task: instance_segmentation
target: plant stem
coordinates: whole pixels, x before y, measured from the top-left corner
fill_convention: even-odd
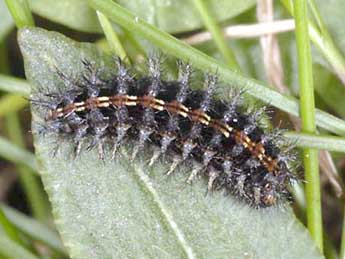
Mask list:
[[[247,93],[271,105],[296,116],[299,115],[298,103],[294,98],[283,95],[271,89],[264,84],[256,80],[248,78],[241,74],[230,70],[223,64],[181,41],[149,24],[128,11],[124,8],[110,0],[87,0],[91,7],[102,12],[110,19],[128,30],[133,31],[152,42],[166,52],[184,61],[192,63],[194,67],[204,71],[215,72],[217,71],[217,75],[227,84],[240,89],[246,89]],[[319,126],[339,135],[345,135],[345,121],[319,110],[316,110],[316,119]]]
[[[316,133],[314,94],[312,72],[312,63],[308,29],[307,8],[307,4],[306,0],[294,0],[294,7],[296,30],[297,49],[300,92],[300,101],[302,125],[302,131],[305,133]],[[315,149],[308,148],[303,150],[306,185],[307,213],[307,224],[312,237],[321,251],[323,251],[322,223],[320,193],[320,185],[318,159],[318,151]]]
[[[293,19],[286,19],[282,20],[276,20],[263,23],[245,24],[241,24],[228,26],[223,29],[224,35],[226,39],[238,39],[255,38],[263,36],[269,34],[277,34],[286,32],[293,31],[295,27]],[[196,33],[186,37],[181,39],[191,45],[203,43],[207,41],[212,40],[212,34],[206,30],[202,32]]]
[[[21,28],[27,26],[35,26],[33,17],[30,10],[29,4],[27,0],[5,0],[5,1],[10,12],[16,24],[17,28]]]
[[[217,24],[217,23],[213,17],[209,12],[205,2],[203,1],[205,0],[192,0],[196,9],[197,9],[206,27],[210,32],[212,35],[213,39],[224,58],[230,69],[236,70],[240,70],[240,68],[237,62],[234,54],[229,47],[222,31]]]
[[[124,61],[128,64],[130,64],[129,60],[125,51],[116,33],[113,28],[111,23],[106,16],[101,13],[102,12],[97,11],[97,13],[98,19],[105,35],[108,42],[112,51]]]
[[[323,36],[327,38],[327,40],[332,40],[330,37],[329,32],[328,34],[327,28],[324,23],[322,17],[319,12],[317,6],[315,2],[315,0],[308,0],[308,2],[310,9],[311,10],[317,24],[320,30],[320,32]]]
[[[295,142],[298,147],[309,148],[321,149],[330,151],[339,152],[345,153],[345,138],[327,135],[318,135],[305,133],[287,132],[284,134],[284,138],[285,137],[293,142]]]

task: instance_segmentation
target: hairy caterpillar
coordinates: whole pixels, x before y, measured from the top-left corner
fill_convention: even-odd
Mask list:
[[[234,93],[229,103],[214,97],[217,84],[217,76],[208,74],[204,76],[204,90],[191,90],[190,85],[192,70],[190,65],[179,62],[179,74],[177,80],[164,80],[159,59],[153,58],[148,61],[148,75],[136,75],[132,70],[127,68],[119,58],[115,58],[117,70],[109,79],[102,78],[100,69],[96,69],[88,60],[82,60],[86,72],[76,80],[57,70],[66,88],[59,91],[34,93],[31,100],[33,104],[44,109],[45,131],[56,133],[62,137],[68,136],[74,143],[76,156],[82,151],[84,142],[88,141],[87,148],[98,147],[100,159],[105,159],[103,152],[104,145],[111,145],[114,157],[119,146],[129,140],[135,143],[132,155],[133,159],[144,149],[145,145],[153,145],[157,147],[149,163],[151,166],[160,157],[164,157],[172,163],[167,174],[171,174],[179,164],[192,161],[193,168],[188,178],[189,183],[198,175],[208,178],[208,190],[224,189],[255,207],[267,207],[290,199],[291,195],[288,189],[289,184],[296,176],[286,163],[295,155],[288,150],[285,152],[279,145],[281,137],[277,132],[266,133],[257,122],[261,111],[245,113],[240,105],[241,93]]]

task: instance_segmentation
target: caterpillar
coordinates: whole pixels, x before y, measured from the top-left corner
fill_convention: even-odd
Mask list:
[[[63,90],[51,91],[38,91],[31,96],[31,104],[43,108],[44,132],[56,134],[62,138],[68,137],[74,144],[74,152],[77,157],[87,141],[87,149],[98,148],[99,158],[104,160],[104,145],[111,145],[113,157],[117,155],[118,147],[128,142],[134,143],[132,160],[149,145],[155,147],[148,165],[153,166],[159,158],[165,159],[171,163],[168,175],[173,173],[177,167],[183,163],[192,163],[192,169],[187,181],[191,183],[198,175],[207,178],[207,190],[224,190],[256,208],[263,208],[291,200],[289,184],[298,177],[288,162],[295,156],[291,149],[283,147],[281,143],[282,136],[279,131],[266,132],[259,122],[262,109],[249,113],[244,111],[241,102],[242,96],[241,91],[234,91],[229,103],[216,97],[217,76],[205,73],[202,90],[191,90],[192,65],[178,61],[178,78],[174,80],[165,80],[160,58],[150,58],[148,62],[148,73],[142,75],[127,67],[120,58],[115,57],[116,69],[109,78],[102,78],[102,68],[95,68],[89,60],[82,60],[85,71],[76,80],[57,69],[57,73],[65,86]]]

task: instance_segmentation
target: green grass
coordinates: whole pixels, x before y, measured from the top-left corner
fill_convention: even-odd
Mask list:
[[[100,12],[97,12],[97,15],[105,35],[111,50],[111,51],[123,60],[125,60],[129,65],[130,63],[124,48],[122,45],[118,36],[112,27],[112,25],[108,18]]]
[[[179,58],[187,62],[191,62],[195,67],[205,71],[216,71],[219,76],[222,80],[235,87],[246,89],[247,93],[259,99],[293,115],[299,116],[297,101],[294,98],[283,95],[275,91],[258,81],[244,76],[240,73],[229,70],[225,65],[218,61],[176,39],[170,35],[159,30],[153,26],[138,18],[134,15],[117,4],[107,0],[98,0],[100,1],[89,0],[90,5],[94,8],[103,12],[110,19],[129,30],[135,31],[139,35],[149,40],[166,53]],[[316,119],[317,125],[334,133],[341,135],[345,135],[345,122],[320,110],[316,110]]]
[[[302,133],[290,132],[283,133],[287,140],[296,141],[298,146],[303,148],[303,153],[306,183],[306,188],[305,192],[307,203],[306,213],[309,230],[319,249],[323,251],[323,233],[321,212],[318,149],[345,153],[345,121],[320,109],[315,108],[315,103],[312,73],[312,59],[309,42],[312,41],[324,58],[330,65],[330,70],[337,75],[340,81],[345,82],[345,60],[328,30],[314,0],[280,0],[296,20],[296,35],[299,90],[300,100],[280,94],[263,83],[252,78],[242,72],[235,57],[234,50],[230,49],[228,42],[223,35],[220,27],[206,1],[198,0],[191,1],[207,30],[211,32],[216,48],[224,60],[225,64],[190,46],[144,21],[121,6],[109,0],[87,0],[88,4],[96,11],[102,29],[112,52],[129,62],[130,61],[128,47],[120,41],[125,37],[139,52],[144,53],[146,45],[137,37],[139,36],[149,41],[166,53],[193,64],[196,68],[209,72],[217,72],[222,81],[239,88],[246,89],[246,93],[287,113],[302,117]],[[20,79],[10,75],[0,74],[0,90],[6,93],[0,97],[0,117],[6,116],[5,124],[10,134],[9,138],[0,137],[0,156],[14,164],[20,174],[21,182],[36,220],[31,219],[33,224],[45,222],[50,213],[48,205],[37,177],[38,165],[35,156],[27,150],[22,139],[21,126],[18,121],[18,112],[27,106],[27,100],[21,97],[29,97],[29,91],[30,87],[26,80]],[[66,254],[55,232],[50,232],[50,228],[41,224],[36,229],[24,230],[16,221],[21,219],[21,215],[5,213],[7,209],[0,209],[0,225],[5,234],[0,233],[0,254],[15,258],[38,258],[37,251],[24,241],[28,239],[23,237],[23,232],[33,240],[45,241],[40,236],[46,236],[49,240],[44,244],[60,255]],[[28,2],[24,0],[5,0],[9,10],[17,27],[35,26]],[[343,222],[342,243],[340,250],[340,257],[345,259],[345,226]],[[320,135],[316,134],[317,126],[327,131]],[[112,22],[121,26],[123,30],[115,31]],[[309,7],[313,20],[307,17],[307,7]],[[329,241],[328,245],[333,249],[332,245]]]
[[[296,30],[297,48],[300,94],[300,110],[302,122],[302,133],[316,134],[315,112],[314,93],[312,71],[312,62],[308,31],[307,2],[304,0],[296,0],[294,3],[294,7]],[[310,233],[321,251],[323,251],[322,222],[320,184],[318,150],[309,148],[305,148],[303,151],[305,176],[306,182],[307,214],[307,222]]]
[[[34,20],[27,0],[5,0],[5,1],[10,12],[16,24],[17,28],[21,28],[27,26],[35,26]]]
[[[221,30],[217,24],[216,20],[214,18],[215,16],[209,13],[209,5],[208,7],[204,0],[193,0],[194,5],[197,11],[199,12],[202,19],[207,29],[211,32],[213,39],[217,46],[217,47],[228,65],[229,68],[235,70],[240,70],[240,68],[236,60],[236,58],[234,54],[226,40]]]

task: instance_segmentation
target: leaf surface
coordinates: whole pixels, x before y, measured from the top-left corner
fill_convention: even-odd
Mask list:
[[[117,2],[135,13],[140,17],[146,20],[152,24],[168,32],[183,32],[193,30],[202,27],[203,23],[200,18],[191,1],[179,0],[137,0],[133,1],[123,0],[118,0]],[[30,0],[31,6],[34,12],[48,19],[75,29],[87,32],[102,32],[95,13],[87,4],[85,0]],[[256,0],[207,0],[206,3],[209,6],[211,14],[218,18],[217,20],[222,21],[229,19],[247,10],[255,5]]]
[[[98,158],[97,151],[84,152],[76,159],[72,159],[72,145],[68,139],[60,140],[51,135],[41,136],[35,135],[35,148],[42,167],[41,173],[45,188],[49,195],[57,227],[72,258],[262,258],[322,258],[307,231],[296,218],[289,207],[284,208],[280,207],[256,210],[230,196],[226,196],[221,192],[206,193],[206,185],[203,179],[194,182],[191,186],[185,183],[191,169],[182,165],[174,175],[168,177],[164,174],[170,165],[162,161],[151,168],[146,167],[150,155],[150,150],[144,150],[134,162],[129,162],[128,157],[133,147],[129,144],[123,147],[114,162],[110,160],[110,154],[106,153],[106,162],[101,162]],[[91,44],[77,43],[60,34],[37,28],[19,30],[19,43],[25,62],[26,75],[34,90],[43,86],[53,92],[58,88],[63,86],[55,71],[55,66],[68,75],[79,75],[82,70],[81,60],[85,58],[96,62],[100,66],[114,66]],[[33,118],[36,122],[43,116],[39,111],[33,109]],[[57,140],[60,148],[55,158],[51,156]]]

